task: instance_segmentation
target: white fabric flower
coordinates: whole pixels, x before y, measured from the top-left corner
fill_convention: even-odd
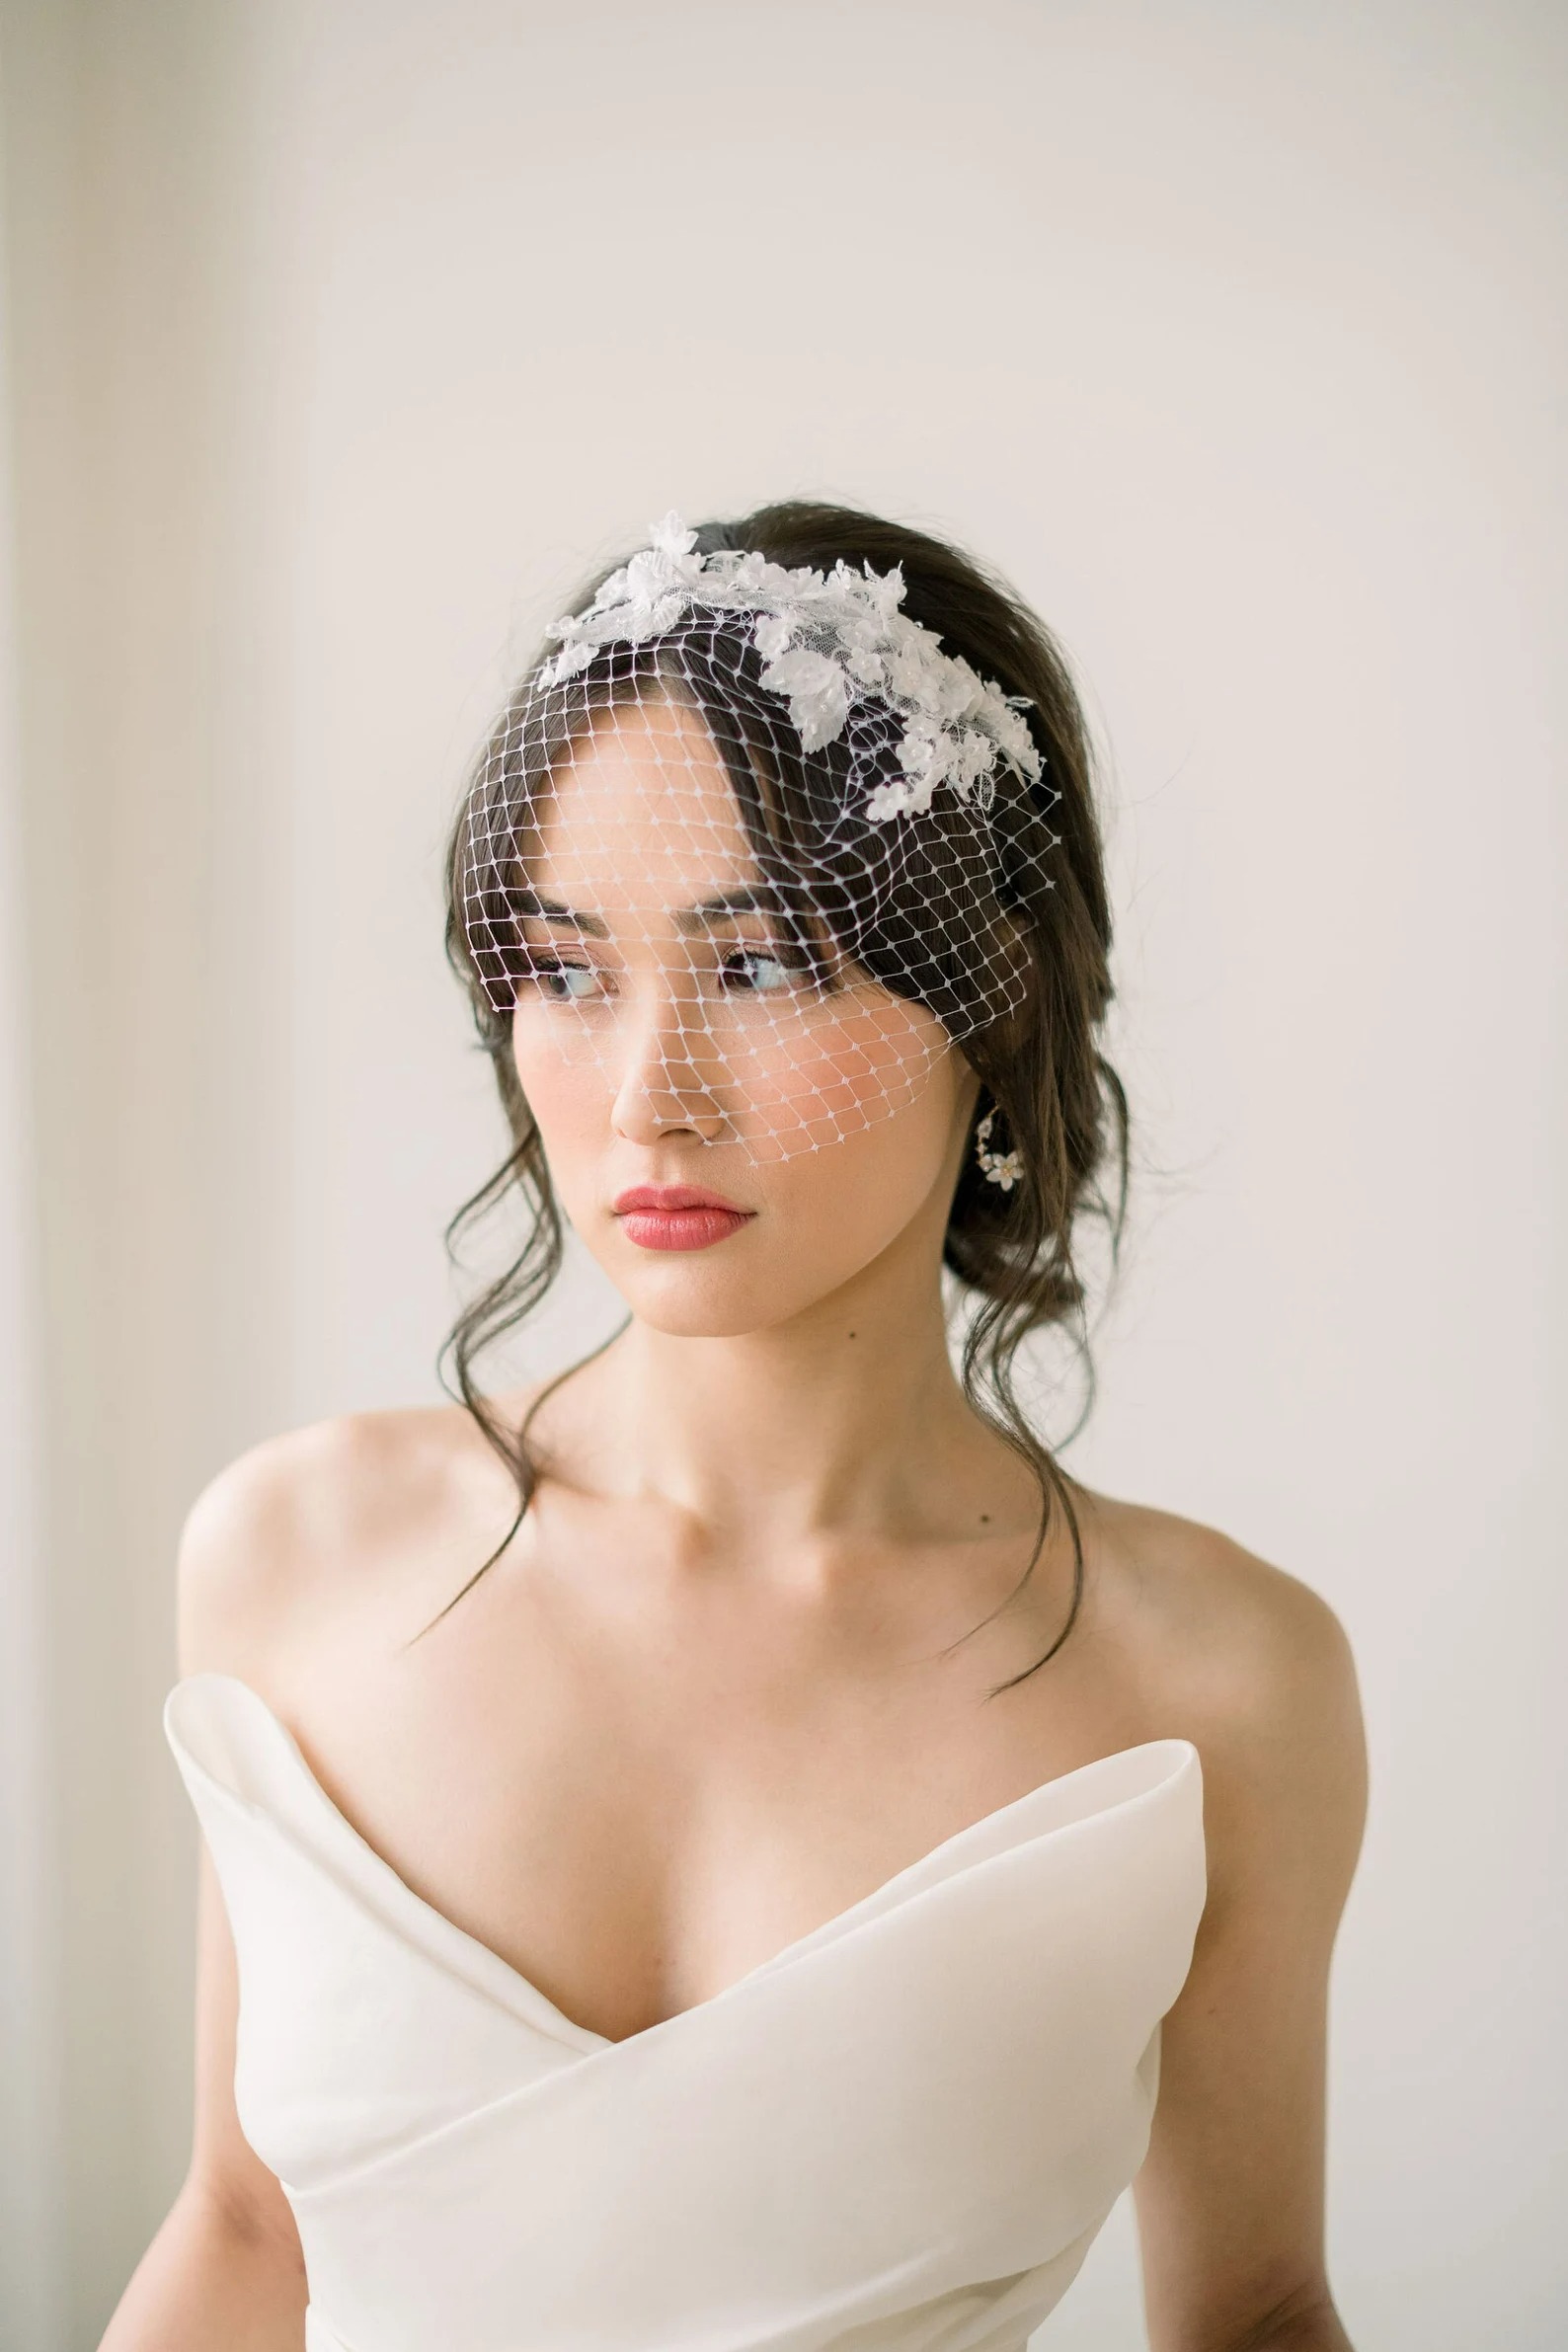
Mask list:
[[[818,750],[840,736],[850,707],[850,685],[839,664],[827,655],[802,648],[783,653],[762,670],[762,684],[770,690],[783,694],[789,701],[792,721],[808,753]]]
[[[650,535],[653,548],[662,554],[674,559],[688,553],[695,548],[697,533],[686,527],[677,511],[670,510],[662,520],[650,526]]]
[[[901,570],[856,573],[840,559],[831,573],[780,567],[753,550],[696,554],[696,535],[673,510],[650,528],[651,545],[606,579],[586,612],[559,620],[552,629],[562,648],[538,672],[543,686],[559,684],[587,668],[602,645],[642,644],[666,633],[691,612],[750,613],[752,643],[763,660],[762,684],[785,699],[806,753],[837,741],[857,700],[882,700],[905,723],[899,748],[902,776],[872,789],[864,813],[875,822],[925,812],[943,783],[965,799],[990,783],[998,760],[1034,782],[1044,763],[1020,710],[1028,706],[978,675],[965,660],[944,654],[937,636],[901,612],[906,588]]]
[[[759,652],[769,661],[776,661],[782,658],[789,648],[794,633],[794,622],[790,616],[778,614],[764,614],[756,623],[753,632],[753,642]]]

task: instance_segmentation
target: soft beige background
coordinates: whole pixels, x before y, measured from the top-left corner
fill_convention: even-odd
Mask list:
[[[1338,1964],[1333,2096],[1333,2260],[1347,2321],[1368,2352],[1544,2352],[1563,2341],[1562,1504],[1548,1450],[1562,1428],[1563,621],[1562,12],[1523,1],[1299,6],[882,0],[554,7],[449,0],[3,0],[5,454],[0,1229],[8,1567],[0,1625],[4,2344],[87,2348],[174,2189],[187,2149],[191,1825],[157,1723],[173,1665],[171,1560],[182,1510],[218,1464],[271,1430],[353,1406],[427,1397],[450,1299],[438,1229],[496,1155],[500,1129],[439,950],[438,846],[463,762],[507,666],[582,568],[674,502],[695,516],[797,488],[845,495],[956,532],[1006,566],[1065,636],[1110,745],[1127,1072],[1143,1125],[1137,1229],[1083,1471],[1216,1522],[1319,1586],[1348,1621],[1363,1667],[1374,1767],[1371,1835]],[[1140,2341],[1131,2236],[1119,2221],[1048,2339],[1100,2352]],[[582,1280],[535,1346],[548,1356],[597,1328],[604,1301]]]

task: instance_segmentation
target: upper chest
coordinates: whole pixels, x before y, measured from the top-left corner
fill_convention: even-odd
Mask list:
[[[876,1559],[857,1583],[848,1562],[832,1592],[793,1589],[762,1577],[693,1575],[654,1556],[642,1563],[583,1545],[569,1565],[541,1554],[496,1571],[420,1642],[392,1645],[352,1615],[299,1655],[276,1698],[331,1798],[419,1896],[508,1961],[576,2021],[615,2040],[708,1999],[969,1825],[1046,1780],[1149,1736],[1140,1709],[1091,1616],[1050,1668],[994,1698],[986,1692],[1030,1664],[1051,1641],[1051,1594],[963,1641],[998,1596],[922,1560],[904,1591]]]

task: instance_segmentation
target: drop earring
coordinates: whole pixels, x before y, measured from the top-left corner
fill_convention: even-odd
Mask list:
[[[1016,1147],[1004,1154],[990,1150],[989,1143],[996,1112],[994,1106],[980,1124],[976,1132],[976,1157],[987,1180],[1007,1192],[1022,1180],[1025,1172],[1021,1156]]]

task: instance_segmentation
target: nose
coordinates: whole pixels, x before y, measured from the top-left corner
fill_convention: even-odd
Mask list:
[[[625,1140],[651,1144],[671,1134],[686,1132],[709,1143],[721,1139],[729,1124],[722,1100],[729,1074],[713,1037],[689,991],[666,982],[651,990],[637,1017],[621,1027],[622,1060],[611,1116],[612,1130]]]

